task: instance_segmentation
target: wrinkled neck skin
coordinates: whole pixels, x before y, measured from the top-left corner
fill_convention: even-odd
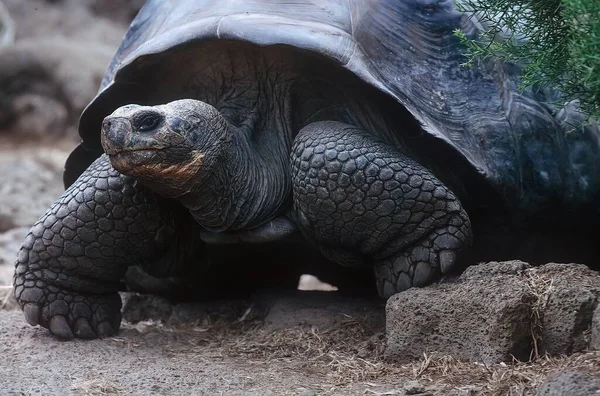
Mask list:
[[[228,127],[232,138],[227,149],[223,151],[220,157],[212,166],[212,171],[188,192],[178,198],[202,227],[211,232],[221,232],[255,228],[280,215],[287,207],[291,198],[291,174],[288,162],[291,138],[285,130],[273,130],[267,135],[271,137],[269,142],[257,142],[254,138],[255,131],[247,125],[238,129],[229,123]],[[266,124],[273,128],[281,128],[285,123],[281,120],[273,119]]]

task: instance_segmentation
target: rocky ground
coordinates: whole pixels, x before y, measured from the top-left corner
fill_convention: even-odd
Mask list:
[[[583,395],[598,394],[600,382],[600,277],[582,266],[553,264],[535,269],[522,262],[490,263],[471,268],[461,276],[427,288],[413,289],[393,297],[386,305],[382,300],[343,296],[335,292],[259,291],[249,299],[177,304],[158,297],[124,294],[124,323],[118,335],[104,340],[59,342],[44,329],[29,327],[11,296],[12,271],[16,252],[29,227],[62,192],[62,169],[66,157],[77,141],[75,130],[80,111],[96,92],[102,73],[140,1],[110,0],[2,0],[14,23],[14,37],[0,38],[0,358],[0,395],[47,394],[100,395],[195,394],[272,395]],[[303,283],[303,289],[324,288],[313,281]]]

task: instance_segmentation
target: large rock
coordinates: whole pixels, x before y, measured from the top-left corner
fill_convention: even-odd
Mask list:
[[[493,262],[468,268],[460,277],[449,282],[419,289],[413,288],[389,298],[386,309],[387,337],[386,357],[391,360],[408,361],[419,357],[426,353],[436,353],[452,355],[461,359],[490,363],[515,359],[529,360],[530,356],[547,352],[555,355],[568,354],[585,350],[589,345],[588,331],[591,327],[594,309],[598,306],[600,294],[600,279],[597,273],[582,265],[568,264],[548,264],[534,269],[520,261]]]
[[[536,396],[590,396],[600,394],[600,377],[592,375],[588,373],[579,371],[573,371],[569,371],[557,372],[549,375],[544,382],[538,389]]]
[[[539,282],[541,293],[539,297],[541,351],[553,355],[565,355],[586,350],[590,344],[589,331],[591,327],[595,309],[598,305],[600,294],[600,277],[598,273],[582,265],[562,264],[547,264],[531,272],[530,274],[533,285]]]
[[[444,283],[420,289],[413,288],[393,296],[388,300],[386,311],[387,346],[385,354],[388,359],[404,362],[408,362],[422,357],[424,353],[437,353],[454,356],[464,360],[491,362],[510,360],[513,356],[524,361],[528,358],[530,349],[529,323],[531,306],[534,300],[528,290],[527,283],[516,272],[522,269],[522,265],[515,265],[505,273],[498,273],[490,277],[480,276],[474,271],[465,273],[458,283]],[[489,268],[490,272],[497,271],[497,263],[481,264],[477,271]]]

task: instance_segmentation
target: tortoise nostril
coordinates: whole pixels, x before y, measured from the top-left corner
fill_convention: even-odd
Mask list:
[[[102,129],[105,131],[109,131],[112,125],[111,121],[110,120],[106,120],[103,122]]]

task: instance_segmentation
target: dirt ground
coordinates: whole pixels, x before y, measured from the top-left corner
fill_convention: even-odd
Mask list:
[[[350,342],[361,341],[358,336],[371,337],[352,317],[334,333],[340,336],[353,334],[352,339],[339,338],[334,344],[331,331],[320,333],[297,329],[287,329],[273,333],[259,330],[254,323],[216,323],[183,327],[178,329],[150,322],[143,322],[136,325],[125,324],[117,337],[87,342],[61,342],[54,339],[44,329],[32,328],[24,322],[20,311],[0,311],[0,353],[5,362],[0,368],[0,378],[4,378],[1,394],[70,394],[81,395],[118,394],[137,395],[160,394],[216,394],[239,395],[290,394],[299,395],[322,394],[364,394],[368,389],[378,392],[402,388],[401,378],[385,384],[366,383],[367,377],[373,375],[374,368],[365,360],[359,358],[346,360]]]
[[[0,378],[3,378],[1,394],[21,394],[102,395],[120,394],[135,395],[164,394],[188,394],[192,395],[211,394],[243,395],[288,394],[362,394],[368,390],[392,390],[402,385],[388,384],[384,387],[362,382],[339,382],[327,372],[327,364],[323,363],[308,372],[302,366],[311,364],[293,356],[273,358],[267,356],[246,357],[243,351],[236,355],[229,351],[243,335],[237,334],[222,345],[215,345],[215,341],[207,339],[202,329],[179,331],[169,330],[154,325],[133,327],[128,325],[114,338],[85,342],[60,342],[54,339],[43,329],[33,329],[23,321],[21,312],[4,312],[0,314],[0,353],[5,363],[0,368]],[[260,350],[248,354],[262,354]]]
[[[543,358],[533,363],[520,363],[488,365],[460,362],[448,356],[427,356],[410,364],[402,365],[385,362],[381,357],[385,341],[382,321],[383,307],[374,307],[369,315],[358,315],[347,307],[365,305],[361,300],[344,302],[331,293],[295,296],[270,294],[271,308],[266,311],[250,303],[240,310],[239,301],[223,302],[223,309],[220,315],[201,316],[178,326],[162,321],[142,321],[135,324],[125,322],[117,336],[99,340],[61,342],[52,337],[47,330],[29,325],[6,297],[9,288],[0,289],[8,301],[0,311],[0,355],[3,359],[0,369],[0,395],[60,394],[65,395],[147,395],[151,394],[234,395],[444,395],[464,396],[485,395],[532,395],[549,373],[572,368],[597,374],[600,366],[600,352],[573,355],[568,358]],[[306,298],[312,301],[309,316],[305,303],[300,303]],[[298,303],[297,315],[287,315]],[[290,316],[301,322],[291,325]]]

